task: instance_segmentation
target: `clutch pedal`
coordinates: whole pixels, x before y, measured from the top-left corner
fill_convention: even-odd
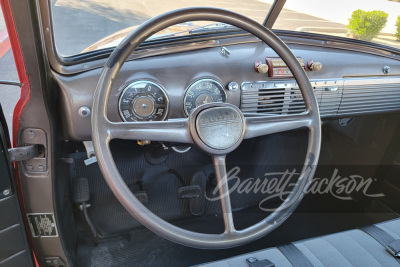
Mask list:
[[[89,185],[87,178],[76,178],[78,179],[74,179],[73,183],[74,201],[75,203],[79,204],[79,208],[84,214],[85,219],[91,231],[94,245],[96,246],[98,245],[98,241],[97,232],[94,226],[91,221],[87,212],[87,208],[91,206],[88,202],[90,200]]]

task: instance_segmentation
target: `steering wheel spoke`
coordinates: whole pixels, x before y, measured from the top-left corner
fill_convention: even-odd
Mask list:
[[[144,140],[157,141],[171,142],[178,143],[185,143],[190,144],[193,142],[188,130],[188,119],[177,119],[175,120],[161,121],[139,122],[109,122],[105,129],[109,132],[110,139]]]
[[[246,117],[246,131],[244,137],[246,139],[277,133],[306,127],[308,128],[311,126],[313,119],[309,112],[293,115],[267,116],[262,116]]]
[[[221,203],[224,222],[225,228],[225,235],[236,231],[234,225],[230,197],[227,174],[226,169],[226,155],[223,156],[213,156],[213,160],[216,178],[217,178],[217,187],[219,191],[219,195]]]

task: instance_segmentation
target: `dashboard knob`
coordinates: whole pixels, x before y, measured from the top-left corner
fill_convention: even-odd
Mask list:
[[[228,90],[232,92],[236,92],[239,87],[238,83],[234,82],[230,82],[228,85]]]
[[[311,58],[308,62],[307,67],[308,65],[309,70],[314,71],[320,71],[322,68],[322,63],[318,62],[314,62]]]
[[[268,72],[269,68],[267,64],[263,64],[261,61],[257,60],[255,63],[255,70],[258,72],[263,74]]]
[[[386,73],[386,75],[390,73],[391,69],[389,66],[384,66],[382,70],[385,75]]]
[[[84,118],[89,116],[91,115],[91,111],[89,107],[85,106],[83,106],[79,108],[78,112],[80,116]]]

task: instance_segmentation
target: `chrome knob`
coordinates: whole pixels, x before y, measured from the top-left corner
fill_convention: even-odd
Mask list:
[[[267,73],[269,69],[268,65],[263,63],[259,60],[257,60],[254,65],[254,68],[256,72],[264,74],[265,73]]]
[[[389,66],[384,66],[382,70],[385,75],[386,73],[386,75],[390,73],[391,69]]]
[[[85,118],[90,116],[91,112],[90,108],[86,106],[83,106],[79,108],[78,113],[81,117]]]
[[[234,82],[230,82],[228,85],[228,90],[231,92],[235,92],[237,91],[239,87],[238,83]]]
[[[268,72],[269,68],[267,64],[259,64],[257,67],[257,72],[262,73],[263,73],[263,74]]]
[[[322,68],[322,63],[318,62],[314,62],[309,65],[309,69],[312,71],[320,71]]]

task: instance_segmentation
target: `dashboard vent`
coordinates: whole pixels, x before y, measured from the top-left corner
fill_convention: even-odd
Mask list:
[[[365,113],[375,112],[392,111],[400,110],[400,78],[396,77],[392,78],[386,77],[384,78],[354,79],[346,79],[344,83],[345,89],[343,92],[343,96],[339,108],[338,114],[343,115]]]
[[[243,89],[242,96],[242,105],[241,105],[243,113],[254,113],[277,114],[282,114],[284,110],[285,98],[285,88],[273,88],[269,89],[261,88],[257,90],[245,91]]]
[[[295,81],[288,81],[286,82],[246,82],[242,84],[242,95],[241,110],[246,115],[258,114],[281,115],[302,113],[306,110],[304,101],[300,90]],[[325,81],[315,80],[311,82],[320,108],[321,116],[335,116],[339,106],[343,88],[343,80],[337,80]]]

